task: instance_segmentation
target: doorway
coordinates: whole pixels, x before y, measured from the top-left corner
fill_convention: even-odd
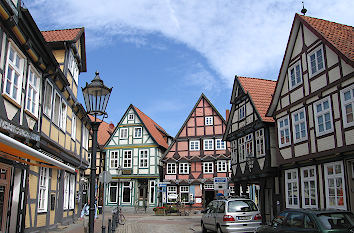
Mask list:
[[[0,233],[5,232],[6,232],[6,226],[8,209],[9,191],[10,185],[11,167],[7,165],[0,163]]]
[[[215,195],[215,191],[213,190],[205,190],[204,193],[204,207],[206,207],[213,199],[214,201]]]

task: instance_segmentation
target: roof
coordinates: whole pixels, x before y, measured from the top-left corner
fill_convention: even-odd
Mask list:
[[[42,31],[42,34],[46,41],[49,42],[68,41],[74,41],[78,40],[82,33],[84,29],[82,28],[74,28],[72,29],[53,30],[51,31]]]
[[[354,60],[354,28],[351,26],[341,24],[325,20],[301,15],[297,15],[305,21],[324,37],[329,42],[333,45],[350,60]]]
[[[276,81],[256,78],[244,77],[237,77],[245,93],[247,93],[250,95],[251,99],[263,121],[268,122],[274,122],[274,119],[271,117],[267,117],[266,115],[270,102],[271,104],[272,96],[273,95],[276,85]]]
[[[136,107],[132,105],[132,107],[138,115],[139,117],[143,122],[150,134],[158,144],[166,149],[169,147],[169,146],[166,141],[163,137],[167,137],[168,135],[164,129],[149,117],[139,109]]]
[[[97,137],[97,141],[99,145],[100,146],[104,146],[111,135],[114,131],[115,128],[113,123],[110,124],[104,121],[99,120],[101,119],[96,119],[96,121],[101,122],[101,123],[98,130]],[[92,115],[88,115],[91,121],[94,121],[94,117]]]

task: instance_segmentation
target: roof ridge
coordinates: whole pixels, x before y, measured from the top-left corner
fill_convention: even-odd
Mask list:
[[[156,126],[155,127],[157,126],[163,130],[163,132],[164,130],[166,134],[166,130],[152,119],[137,107],[134,105],[132,105],[133,107],[137,109],[143,114],[151,120]]]
[[[255,79],[260,80],[269,81],[273,82],[277,82],[277,80],[272,80],[264,78],[259,78],[251,77],[237,76],[239,78]]]
[[[58,31],[73,30],[78,29],[82,29],[85,27],[80,27],[76,28],[70,28],[62,29],[48,30],[44,30],[42,31],[41,29],[41,32],[51,32]]]
[[[309,16],[301,15],[297,13],[295,13],[301,17],[307,18],[311,18],[314,19],[328,22],[341,25],[349,27],[354,28],[354,27],[346,24],[336,22],[328,20],[315,17]]]

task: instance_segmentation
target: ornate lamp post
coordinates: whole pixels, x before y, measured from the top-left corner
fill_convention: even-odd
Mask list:
[[[97,132],[100,124],[103,119],[108,116],[106,112],[105,112],[107,105],[112,89],[105,86],[102,80],[100,79],[98,70],[95,73],[96,75],[89,85],[87,82],[86,85],[82,90],[86,107],[87,114],[94,115],[94,121],[91,121],[91,125],[93,133],[92,140],[92,153],[91,157],[90,178],[90,194],[89,225],[89,232],[92,233],[94,232],[95,203],[96,172],[96,164],[97,142]],[[97,121],[98,117],[103,118]]]

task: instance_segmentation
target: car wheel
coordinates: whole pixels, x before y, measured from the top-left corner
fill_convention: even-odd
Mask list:
[[[220,226],[217,226],[217,233],[223,233]]]
[[[207,233],[208,232],[203,223],[201,225],[202,229],[202,233]]]

